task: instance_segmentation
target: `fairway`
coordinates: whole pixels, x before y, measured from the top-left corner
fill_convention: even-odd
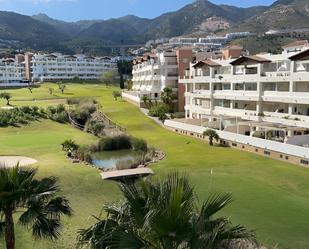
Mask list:
[[[122,100],[114,101],[112,93],[116,88],[95,84],[67,84],[67,88],[64,94],[60,92],[55,84],[45,84],[39,88],[34,88],[32,94],[26,89],[5,90],[11,93],[13,97],[11,104],[16,106],[27,105],[47,106],[65,102],[65,98],[80,96],[94,96],[101,103],[104,111],[112,120],[126,128],[131,135],[146,139],[150,144],[166,153],[166,158],[151,167],[159,177],[175,170],[187,173],[195,186],[201,202],[205,199],[209,193],[218,192],[229,192],[233,194],[234,202],[223,214],[231,218],[234,223],[241,223],[256,231],[260,243],[273,246],[278,244],[278,248],[307,249],[309,244],[309,169],[289,164],[235,149],[219,147],[211,147],[205,142],[173,133],[161,127],[140,112],[138,108]],[[41,241],[34,241],[25,229],[18,227],[16,237],[18,249],[28,249],[75,248],[77,230],[95,222],[91,215],[99,215],[104,202],[120,200],[116,184],[101,180],[98,170],[85,165],[72,164],[61,150],[60,144],[66,139],[70,138],[79,143],[90,143],[97,140],[94,136],[77,130],[68,125],[63,125],[47,120],[41,120],[19,128],[0,128],[0,155],[15,155],[31,157],[39,161],[35,166],[39,167],[39,177],[54,175],[59,178],[63,193],[71,202],[75,214],[71,219],[65,219],[63,235],[58,242]],[[55,89],[51,96],[48,91],[49,86]],[[6,101],[0,100],[0,106],[4,106]],[[0,248],[4,247],[1,240]]]

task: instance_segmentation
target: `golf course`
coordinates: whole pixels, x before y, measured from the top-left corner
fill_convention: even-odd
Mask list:
[[[63,94],[57,88],[57,84],[47,83],[32,89],[32,93],[27,89],[6,89],[12,96],[10,102],[12,106],[36,106],[45,108],[52,105],[65,104],[67,98],[78,97],[93,97],[101,104],[103,112],[112,120],[126,129],[129,135],[145,139],[150,145],[163,151],[166,155],[165,159],[151,166],[157,177],[165,175],[172,171],[177,171],[186,173],[195,187],[200,201],[204,200],[212,193],[232,193],[234,202],[226,209],[220,213],[230,218],[234,224],[242,224],[251,229],[256,231],[258,241],[269,248],[288,249],[307,249],[309,244],[309,169],[238,150],[217,146],[211,147],[205,142],[168,131],[143,114],[137,107],[121,99],[115,100],[112,95],[112,91],[119,90],[114,86],[108,86],[104,84],[66,83],[66,88]],[[90,134],[74,128],[68,124],[62,124],[46,119],[42,119],[17,127],[8,127],[0,128],[0,156],[22,156],[34,158],[38,162],[31,167],[38,167],[38,177],[53,176],[58,177],[63,196],[69,199],[74,213],[72,217],[63,219],[63,229],[61,238],[56,241],[34,240],[28,230],[24,227],[17,225],[16,238],[16,248],[23,249],[50,249],[54,248],[61,249],[76,248],[77,234],[79,229],[87,227],[96,221],[93,216],[100,216],[103,204],[107,202],[119,201],[121,197],[116,182],[102,181],[98,169],[82,164],[74,164],[68,160],[60,145],[65,139],[71,139],[80,144],[89,144],[95,142],[98,138]],[[0,99],[0,107],[6,107],[6,101]],[[4,248],[4,241],[1,237],[0,248]],[[49,91],[50,87],[54,89],[52,95]]]

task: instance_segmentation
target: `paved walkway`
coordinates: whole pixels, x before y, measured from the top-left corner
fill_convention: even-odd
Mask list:
[[[37,160],[31,158],[19,156],[0,156],[0,166],[10,167],[14,167],[15,166],[19,163],[20,166],[28,166],[37,163]]]

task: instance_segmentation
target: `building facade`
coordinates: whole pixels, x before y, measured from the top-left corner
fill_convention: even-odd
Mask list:
[[[17,86],[23,84],[24,80],[25,80],[24,75],[24,66],[23,62],[20,61],[20,57],[19,57],[15,59],[12,58],[0,59],[0,86],[4,87],[13,86]]]
[[[132,91],[128,91],[123,93],[123,97],[139,105],[143,102],[143,97],[153,100],[159,100],[161,91],[166,87],[171,87],[176,94],[178,90],[178,69],[176,53],[175,51],[169,51],[167,52],[161,52],[153,54],[146,54],[142,57],[137,58],[133,61],[133,65],[132,76],[133,74],[132,83],[133,81]]]
[[[217,124],[220,128],[226,128],[229,117],[236,117],[240,120],[256,121],[256,124],[248,123],[247,130],[243,127],[243,133],[249,134],[262,127],[269,126],[269,130],[283,131],[288,127],[288,135],[297,134],[307,134],[309,127],[309,48],[299,51],[289,52],[286,50],[281,54],[261,54],[250,56],[242,56],[236,59],[209,59],[191,64],[184,78],[179,80],[180,83],[185,84],[185,114],[186,118],[191,119],[205,119],[209,122],[220,119],[225,118],[225,126]],[[271,124],[282,124],[282,129],[279,127],[271,127]]]
[[[117,69],[116,61],[108,57],[91,57],[83,55],[64,55],[54,53],[56,54],[35,54],[31,56],[31,60],[28,64],[31,68],[30,70],[26,68],[26,72],[31,71],[31,75],[32,81],[41,81],[39,82],[47,81],[70,80],[76,78],[84,80],[94,80],[99,78],[101,74],[107,71],[112,71]]]
[[[171,88],[176,95],[178,95],[178,90],[179,86],[178,82],[179,72],[179,66],[182,72],[185,67],[185,65],[188,66],[192,58],[192,49],[182,49],[177,51],[167,51],[159,52],[151,54],[146,54],[142,57],[136,58],[133,63],[133,70],[132,72],[133,76],[132,81],[133,83],[132,90],[123,92],[123,97],[128,100],[140,106],[143,102],[143,98],[146,97],[151,100],[160,101],[160,96],[163,89],[167,87]]]
[[[237,58],[226,58],[216,59],[208,58],[190,63],[190,67],[185,72],[184,77],[180,78],[178,82],[185,85],[185,118],[166,120],[165,125],[175,132],[205,140],[208,137],[203,134],[206,129],[215,129],[220,138],[219,143],[227,146],[308,167],[309,163],[309,47],[303,42],[294,42],[284,47],[282,54],[269,54],[265,53],[254,55],[243,55]]]

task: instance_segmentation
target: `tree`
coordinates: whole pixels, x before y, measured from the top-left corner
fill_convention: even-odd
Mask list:
[[[122,89],[124,89],[124,79],[122,74],[120,74],[120,81],[119,82],[121,90]]]
[[[133,81],[132,80],[128,80],[126,81],[127,85],[127,88],[129,91],[132,90],[133,85]]]
[[[66,85],[61,83],[60,83],[58,87],[59,87],[59,89],[63,95],[65,88],[66,90]]]
[[[162,181],[141,180],[137,182],[123,183],[120,186],[124,199],[121,203],[117,203],[104,205],[104,210],[107,214],[105,219],[101,219],[97,218],[97,223],[86,229],[80,230],[78,239],[80,249],[85,247],[94,249],[103,248],[109,248],[118,249],[122,248],[139,249],[149,248],[152,249],[207,249],[224,248],[240,240],[255,244],[255,234],[241,225],[233,226],[229,219],[225,217],[219,217],[217,213],[231,203],[231,194],[214,194],[209,196],[199,209],[197,201],[196,194],[187,177],[174,173],[169,175]]]
[[[31,85],[28,85],[28,89],[31,94],[33,93],[32,89],[33,89]]]
[[[48,88],[49,94],[52,95],[53,94],[53,90],[55,89],[52,88]]]
[[[111,84],[115,83],[117,81],[117,77],[118,75],[117,71],[113,70],[115,71],[109,71],[105,72],[100,76],[100,80],[101,82],[106,84],[106,87]]]
[[[209,145],[212,146],[213,146],[213,140],[214,138],[217,142],[220,138],[216,131],[212,129],[207,129],[203,134],[204,136],[208,136],[209,141]]]
[[[56,178],[52,177],[45,178],[38,180],[34,178],[37,172],[37,169],[25,168],[21,168],[18,166],[12,168],[0,167],[0,233],[4,234],[7,249],[15,249],[14,214],[18,213],[19,222],[27,228],[32,229],[32,235],[36,238],[43,238],[56,239],[60,236],[61,228],[61,216],[66,215],[70,216],[72,212],[68,200],[63,197],[56,196],[59,194],[59,189]]]
[[[7,92],[2,92],[4,93],[0,93],[0,98],[5,99],[7,101],[7,105],[10,105],[10,100],[12,97],[12,95],[11,94]]]
[[[133,66],[132,61],[123,60],[119,60],[118,62],[117,60],[117,66],[119,74],[130,75],[132,75],[132,68]]]
[[[113,91],[113,92],[112,94],[114,98],[117,102],[118,97],[121,97],[121,95],[122,97],[121,92],[117,91]]]
[[[133,65],[131,61],[123,60],[119,60],[118,62],[117,60],[117,65],[118,71],[120,78],[120,88],[123,89],[124,89],[124,75],[128,75],[131,76],[132,74],[132,67]]]
[[[174,93],[173,92],[172,88],[169,87],[165,87],[162,92],[161,95],[161,99],[163,103],[165,103],[168,107],[169,105],[170,112],[173,112],[174,107],[173,102],[173,101],[177,99],[177,95]]]

